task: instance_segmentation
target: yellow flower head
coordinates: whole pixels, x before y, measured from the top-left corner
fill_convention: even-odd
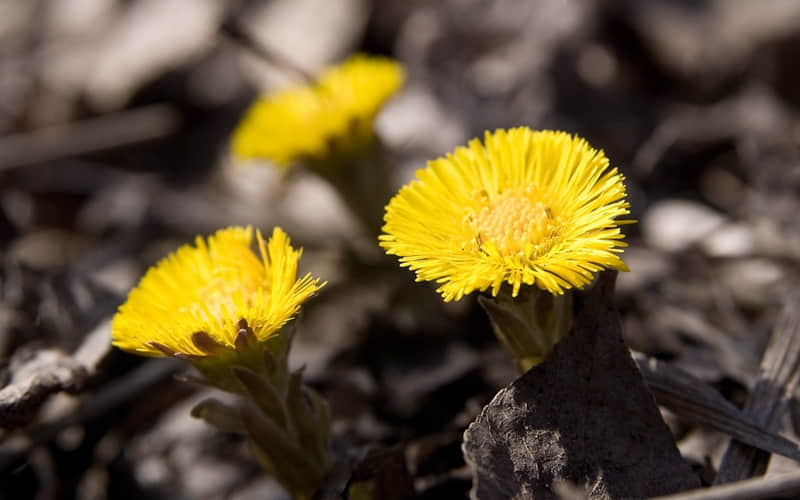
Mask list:
[[[560,294],[572,287],[581,288],[593,279],[593,273],[604,268],[628,270],[619,255],[625,245],[619,225],[631,221],[615,219],[630,212],[622,176],[616,168],[608,169],[609,161],[602,151],[592,149],[585,140],[563,132],[535,131],[523,127],[486,133],[483,145],[477,138],[447,156],[429,162],[428,166],[416,173],[417,179],[401,189],[387,206],[380,243],[387,253],[400,256],[401,265],[416,271],[417,281],[435,281],[445,301],[458,300],[475,290],[484,291],[490,288],[492,295],[497,296],[503,282],[511,285],[515,297],[522,285],[535,285],[554,294]]]
[[[294,250],[287,235],[277,227],[266,245],[260,232],[256,232],[258,255],[251,250],[253,228],[232,227],[220,230],[206,240],[198,235],[195,246],[185,245],[150,269],[117,312],[112,323],[113,344],[124,350],[143,355],[158,356],[174,353],[201,360],[217,347],[235,349],[238,333],[243,327],[259,342],[269,341],[299,310],[300,305],[324,285],[309,275],[297,279],[297,267],[302,250]]]
[[[391,59],[356,54],[341,64],[325,71],[315,82],[286,89],[261,98],[254,103],[234,132],[232,146],[233,153],[242,158],[264,158],[284,167],[300,160],[324,160],[334,154],[351,153],[368,144],[373,135],[373,119],[382,106],[400,87],[404,80],[404,72],[401,66]]]

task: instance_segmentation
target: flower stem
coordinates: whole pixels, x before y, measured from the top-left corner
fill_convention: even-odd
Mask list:
[[[534,287],[522,288],[515,298],[505,288],[495,297],[483,295],[479,297],[479,303],[489,315],[494,333],[514,360],[519,372],[523,373],[542,362],[550,353],[554,347],[570,331],[572,320],[572,296],[570,292],[556,296]]]
[[[302,369],[292,372],[288,370],[287,358],[292,334],[286,331],[286,340],[280,345],[273,345],[271,350],[255,341],[246,323],[243,322],[235,356],[241,364],[227,363],[217,366],[212,363],[195,362],[209,384],[239,397],[231,402],[204,400],[193,409],[192,414],[227,432],[236,432],[247,437],[255,458],[296,499],[308,499],[314,494],[333,464],[329,452],[330,419],[327,405],[322,396],[302,383]]]
[[[314,162],[310,164],[311,170],[329,182],[337,191],[352,213],[358,220],[367,235],[377,237],[382,231],[384,208],[393,194],[393,186],[391,180],[392,169],[390,154],[377,136],[373,136],[370,140],[355,151],[351,151],[346,155],[333,154],[331,158],[323,162]]]

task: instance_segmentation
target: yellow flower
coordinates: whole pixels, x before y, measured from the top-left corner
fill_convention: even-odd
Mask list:
[[[284,167],[303,160],[324,160],[335,154],[351,154],[369,143],[373,136],[373,119],[382,106],[403,84],[404,72],[401,66],[391,59],[358,54],[351,57],[343,63],[327,70],[315,82],[289,88],[264,97],[254,103],[234,132],[232,146],[233,153],[242,158],[264,158]]]
[[[185,245],[150,269],[117,312],[112,323],[113,344],[124,350],[143,355],[160,356],[172,353],[203,359],[210,351],[199,348],[205,343],[234,350],[238,331],[244,327],[259,342],[269,341],[298,312],[300,305],[324,285],[309,275],[297,279],[297,267],[302,250],[294,250],[287,235],[279,228],[275,228],[269,241],[266,245],[259,231],[255,232],[259,255],[251,250],[253,228],[232,227],[220,230],[206,240],[198,235],[195,246]]]
[[[489,290],[496,297],[503,283],[511,285],[512,296],[516,297],[522,285],[533,285],[557,295],[572,287],[581,288],[592,280],[594,272],[607,268],[628,270],[619,255],[625,245],[619,225],[632,221],[615,219],[630,212],[622,176],[616,168],[608,169],[609,161],[602,151],[592,149],[585,140],[563,132],[535,131],[522,127],[485,134],[484,145],[477,138],[443,158],[435,159],[416,173],[417,179],[401,189],[387,206],[380,243],[387,253],[400,256],[400,264],[416,272],[417,281],[435,281],[445,301],[457,300],[476,290]]]

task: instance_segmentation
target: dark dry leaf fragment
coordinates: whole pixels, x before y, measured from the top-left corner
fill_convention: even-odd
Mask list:
[[[465,457],[474,470],[473,497],[485,500],[491,499],[556,498],[553,485],[565,481],[584,486],[589,499],[600,500],[644,498],[681,491],[699,486],[698,479],[681,457],[651,395],[648,391],[622,339],[617,313],[612,306],[615,273],[603,272],[591,291],[576,296],[576,316],[572,331],[556,348],[548,359],[499,392],[466,431],[463,447]]]

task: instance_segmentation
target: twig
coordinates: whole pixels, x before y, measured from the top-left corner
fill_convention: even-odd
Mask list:
[[[174,375],[183,365],[179,361],[161,359],[146,362],[125,376],[107,385],[75,412],[51,423],[43,424],[25,434],[31,438],[23,442],[17,442],[9,446],[0,445],[0,471],[4,470],[11,465],[37,445],[48,442],[66,427],[93,420],[112,411],[128,401],[141,397],[148,390]]]
[[[220,32],[233,42],[257,55],[269,64],[295,76],[300,78],[305,83],[313,83],[315,79],[314,75],[299,65],[283,54],[267,46],[262,42],[257,40],[237,23],[229,18],[220,26]]]
[[[769,477],[750,479],[704,489],[699,489],[672,495],[654,498],[649,500],[754,500],[780,498],[796,498],[800,493],[800,471],[794,471],[789,473],[777,474]]]
[[[39,129],[29,132],[14,134],[0,138],[0,171],[7,169],[50,161],[61,158],[96,152],[164,137],[176,131],[180,123],[180,116],[172,106],[158,104],[122,112],[109,114],[82,121]]]
[[[782,455],[800,462],[800,449],[796,443],[782,436],[765,430],[755,423],[750,416],[738,409],[713,388],[684,371],[640,353],[632,353],[647,384],[659,404],[673,411],[681,417],[723,432],[742,442],[765,451]]]
[[[797,386],[800,375],[800,300],[800,289],[796,289],[788,296],[776,323],[761,363],[761,373],[752,390],[743,411],[765,430],[773,432],[778,429],[780,421]],[[739,480],[764,473],[769,459],[769,454],[738,441],[731,441],[722,460],[716,482],[718,484]]]
[[[87,369],[69,356],[55,349],[49,349],[30,353],[26,351],[18,352],[10,362],[11,382],[0,390],[0,428],[14,429],[28,423],[42,404],[51,394],[61,391],[76,393],[80,391],[87,377]]]

